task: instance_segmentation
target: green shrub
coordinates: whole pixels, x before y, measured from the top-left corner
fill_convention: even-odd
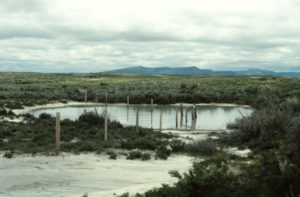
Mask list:
[[[42,99],[40,100],[35,101],[38,102],[36,103],[40,105],[44,105],[50,102],[49,101],[48,99]]]
[[[177,178],[178,181],[172,186],[163,184],[162,187],[150,190],[142,195],[139,194],[140,197],[187,197],[191,196],[204,197],[211,196],[234,197],[271,196],[279,197],[284,196],[297,196],[300,191],[299,183],[300,179],[300,170],[292,166],[282,169],[279,167],[279,163],[275,156],[269,153],[250,164],[239,164],[239,173],[232,173],[232,165],[230,164],[230,160],[222,155],[217,155],[203,161],[194,163],[192,168],[188,172],[181,174],[176,171],[171,171],[170,173],[172,177]]]
[[[34,106],[34,102],[30,100],[26,100],[22,103],[26,106]]]
[[[141,159],[142,157],[142,152],[138,151],[134,151],[130,152],[128,156],[125,158],[130,160]]]
[[[2,108],[0,108],[0,115],[5,115],[3,116],[8,115],[15,115],[12,110],[8,110],[8,112],[6,109]]]
[[[166,148],[168,147],[164,146],[159,147],[156,151],[155,154],[156,160],[157,158],[165,160],[170,156],[171,151]]]
[[[115,160],[117,159],[117,154],[116,153],[112,151],[109,151],[105,154],[109,155],[109,158]]]
[[[21,103],[16,101],[12,101],[12,102],[7,103],[6,107],[12,109],[23,109],[23,107]]]
[[[4,108],[0,108],[0,115],[7,115],[7,112]]]
[[[61,99],[60,102],[63,103],[68,103],[68,100],[64,99]]]
[[[52,118],[51,114],[43,113],[42,112],[39,116],[40,119],[45,119],[43,120],[50,119]]]
[[[36,118],[31,114],[27,113],[23,115],[26,119],[29,119],[32,120]]]
[[[145,160],[149,160],[151,159],[151,155],[148,153],[143,153],[139,151],[133,151],[128,153],[130,154],[128,155],[127,155],[126,159],[133,160],[139,159],[145,161]]]
[[[13,153],[11,152],[7,152],[2,156],[9,159],[13,157]]]
[[[171,145],[172,152],[180,152],[184,151],[185,143],[183,141],[179,140],[175,139],[177,140],[172,140],[170,143],[170,147]]]
[[[142,149],[155,150],[155,149],[157,146],[158,145],[157,140],[156,140],[152,137],[148,136],[144,136],[142,137],[138,137],[130,138],[126,141],[122,142],[122,143],[121,147],[127,149],[131,150],[132,149],[137,148]]]
[[[96,149],[94,145],[92,144],[86,143],[82,143],[79,148],[79,151],[85,151],[89,152],[96,151]]]
[[[148,153],[143,153],[141,159],[142,160],[144,161],[149,160],[151,159],[151,155]]]
[[[123,126],[119,121],[113,120],[115,121],[108,121],[108,128],[123,128]]]
[[[98,113],[94,112],[89,112],[85,113],[81,115],[80,116],[78,120],[80,121],[78,122],[84,122],[89,124],[90,125],[96,126],[99,125],[103,125],[104,123],[104,117],[99,115]]]
[[[217,147],[216,149],[216,144],[210,139],[205,139],[207,140],[203,140],[191,143],[192,144],[186,144],[185,147],[185,151],[190,154],[196,156],[201,156],[199,155],[206,156],[210,156],[218,152]]]

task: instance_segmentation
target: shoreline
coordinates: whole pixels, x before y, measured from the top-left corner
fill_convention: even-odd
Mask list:
[[[24,106],[24,109],[15,109],[11,110],[17,115],[21,115],[20,114],[26,113],[29,111],[39,109],[45,109],[58,108],[80,106],[102,106],[106,104],[104,103],[84,102],[80,102],[70,101],[72,102],[64,103],[57,102],[53,103],[50,103],[43,105],[28,106]],[[207,106],[226,107],[242,107],[251,108],[251,106],[249,105],[245,105],[226,103],[197,103],[194,105],[199,106]],[[127,104],[125,103],[108,103],[107,105],[127,106]],[[131,106],[151,106],[151,104],[128,104]],[[174,103],[176,104],[172,104],[162,105],[163,106],[180,106],[181,103]],[[193,106],[193,104],[187,103],[182,103],[184,107],[189,106]],[[156,104],[154,104],[154,106],[159,106]]]

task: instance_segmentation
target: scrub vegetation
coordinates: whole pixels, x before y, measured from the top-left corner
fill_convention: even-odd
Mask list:
[[[176,171],[171,171],[170,175],[178,179],[175,185],[162,185],[162,187],[153,189],[143,194],[137,194],[136,197],[164,197],[171,196],[175,197],[202,196],[267,196],[290,197],[299,196],[300,191],[300,100],[296,96],[281,100],[279,90],[267,88],[261,96],[261,105],[250,117],[243,117],[229,126],[234,132],[227,134],[221,134],[219,140],[214,141],[223,146],[237,146],[242,149],[246,147],[252,149],[252,154],[245,160],[236,159],[229,155],[218,153],[213,154],[215,149],[210,141],[193,144],[188,146],[193,153],[206,154],[212,155],[208,157],[203,161],[194,162],[193,166],[188,172],[181,174]],[[211,144],[205,148],[195,148],[205,143]]]
[[[88,112],[80,116],[78,120],[72,121],[67,119],[61,121],[61,127],[62,131],[61,136],[61,150],[65,152],[71,152],[75,153],[84,152],[95,152],[100,153],[109,148],[121,148],[130,150],[135,149],[146,150],[150,150],[154,151],[167,146],[173,141],[168,139],[175,137],[170,134],[165,134],[157,132],[154,132],[150,129],[140,128],[138,133],[135,127],[124,127],[118,122],[108,120],[109,132],[108,141],[104,141],[104,117],[95,112]],[[55,140],[55,118],[48,114],[42,113],[38,118],[34,118],[32,115],[26,114],[25,119],[26,123],[20,123],[2,122],[0,126],[0,139],[2,143],[0,145],[0,150],[7,151],[11,153],[37,153],[54,154]],[[107,153],[111,159],[116,159],[115,152]],[[5,144],[3,141],[5,139]]]
[[[209,103],[213,102],[220,103],[227,103],[248,104],[254,106],[260,105],[257,96],[264,86],[268,86],[281,89],[281,98],[286,98],[290,96],[300,96],[300,87],[299,78],[268,76],[262,77],[240,76],[215,76],[211,75],[195,76],[173,75],[145,75],[123,74],[51,74],[29,73],[0,73],[0,107],[5,107],[11,109],[15,109],[38,104],[45,104],[51,102],[84,101],[84,95],[83,90],[88,91],[88,101],[93,102],[104,102],[106,93],[108,94],[108,102],[112,103],[121,102],[125,103],[127,100],[127,96],[130,96],[130,104],[150,103],[152,97],[155,104],[167,104],[180,102],[191,103]]]
[[[238,196],[277,196],[291,197],[300,196],[300,78],[269,76],[260,77],[252,76],[187,76],[112,74],[49,74],[27,73],[0,73],[0,116],[8,118],[16,117],[11,110],[33,105],[54,102],[83,101],[84,97],[82,90],[88,91],[88,102],[104,102],[106,92],[110,103],[126,102],[126,97],[130,95],[130,103],[149,103],[152,97],[156,104],[168,104],[181,102],[192,103],[228,103],[247,104],[255,108],[255,112],[249,117],[244,117],[227,126],[233,132],[218,134],[219,138],[186,144],[172,135],[154,132],[150,129],[140,128],[137,134],[135,127],[125,127],[117,122],[109,121],[109,141],[104,142],[103,115],[92,112],[84,114],[76,121],[62,120],[61,150],[67,152],[105,152],[112,159],[118,159],[117,153],[105,150],[122,148],[128,151],[127,158],[132,159],[147,160],[153,157],[159,159],[167,159],[170,154],[185,153],[195,156],[201,156],[202,160],[196,160],[189,171],[182,174],[176,171],[171,171],[170,175],[178,179],[174,185],[165,185],[134,196],[143,197]],[[10,158],[17,153],[39,153],[54,154],[55,140],[54,135],[55,119],[47,114],[42,114],[38,119],[26,114],[24,118],[25,122],[15,123],[2,120],[0,126],[0,150],[6,152],[5,157]],[[225,148],[235,146],[241,149],[250,148],[251,152],[247,157],[243,158],[226,153]],[[153,151],[153,155],[148,153]]]

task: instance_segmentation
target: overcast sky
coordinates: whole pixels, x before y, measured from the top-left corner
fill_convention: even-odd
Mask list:
[[[219,70],[240,70],[252,68],[258,68],[279,71],[300,71],[300,0],[175,0],[0,0],[0,71],[66,72],[96,72],[141,65],[151,67],[168,66],[172,67],[195,66],[201,68]]]

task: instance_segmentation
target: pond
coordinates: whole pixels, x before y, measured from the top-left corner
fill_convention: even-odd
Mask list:
[[[110,104],[107,105],[108,115],[111,120],[118,120],[122,125],[135,126],[136,124],[136,111],[139,110],[139,126],[148,128],[159,129],[160,127],[160,115],[162,111],[162,129],[176,129],[176,107],[178,110],[178,119],[177,128],[180,129],[213,130],[221,130],[226,129],[226,125],[234,120],[243,116],[248,116],[252,113],[253,109],[249,107],[241,106],[226,106],[204,105],[196,105],[197,119],[192,120],[192,106],[183,106],[182,114],[179,106],[171,105],[128,105],[130,106],[124,105]],[[76,120],[83,113],[96,110],[101,115],[105,109],[105,105],[96,105],[94,106],[72,106],[56,108],[45,108],[35,109],[28,112],[37,117],[42,113],[48,113],[55,117],[56,112],[60,112],[61,116],[61,119],[65,119]]]

